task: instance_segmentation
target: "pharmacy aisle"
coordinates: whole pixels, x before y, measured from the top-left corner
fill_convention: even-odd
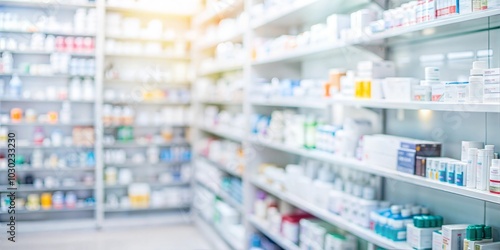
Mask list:
[[[195,0],[182,1],[128,0],[81,0],[47,1],[0,0],[0,18],[0,223],[13,223],[20,234],[33,231],[82,229],[179,228],[191,226],[208,239],[200,249],[264,250],[327,249],[376,250],[381,249],[500,250],[500,2],[496,0],[481,1],[409,0],[386,1],[372,0]],[[165,246],[171,245],[172,236],[165,235]],[[171,249],[182,249],[181,242]],[[144,244],[141,249],[155,246]]]

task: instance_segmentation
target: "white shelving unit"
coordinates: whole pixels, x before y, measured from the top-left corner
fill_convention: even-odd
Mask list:
[[[18,135],[29,136],[22,131],[41,127],[48,130],[59,130],[70,131],[74,127],[93,127],[95,131],[95,143],[90,146],[67,145],[55,146],[40,146],[18,141],[16,149],[23,154],[29,155],[35,150],[43,150],[44,154],[89,151],[95,152],[95,167],[83,167],[52,168],[48,166],[38,168],[22,165],[16,167],[20,175],[45,175],[62,176],[92,174],[95,185],[89,186],[78,183],[74,186],[64,186],[45,188],[38,188],[31,185],[20,185],[17,190],[20,194],[65,191],[86,192],[95,199],[95,206],[75,209],[27,210],[17,210],[24,216],[36,215],[36,221],[30,221],[30,217],[24,221],[26,227],[46,229],[45,222],[62,229],[77,228],[81,225],[99,228],[121,222],[116,217],[122,214],[128,217],[128,211],[137,214],[153,211],[159,214],[174,212],[187,213],[191,204],[182,204],[178,206],[154,207],[142,209],[110,209],[105,207],[105,194],[108,189],[127,189],[128,185],[108,187],[104,185],[104,149],[145,150],[153,145],[162,148],[175,146],[190,147],[189,141],[176,141],[158,144],[147,143],[103,144],[103,134],[106,129],[118,128],[118,126],[104,127],[102,121],[102,108],[104,103],[114,105],[128,105],[136,108],[155,109],[180,106],[189,108],[190,101],[181,101],[161,100],[133,102],[132,100],[106,102],[103,89],[106,86],[136,86],[145,82],[128,77],[123,80],[108,80],[105,74],[107,60],[150,62],[155,64],[168,63],[190,63],[189,54],[181,55],[173,53],[149,54],[126,54],[106,53],[105,48],[106,37],[124,42],[157,42],[170,45],[178,41],[179,37],[161,35],[150,37],[138,35],[128,36],[107,36],[105,29],[106,18],[110,12],[118,12],[128,16],[139,16],[144,19],[165,18],[176,25],[178,20],[187,23],[192,18],[193,12],[179,12],[171,9],[147,8],[143,6],[108,6],[105,0],[91,0],[87,3],[64,1],[50,1],[2,0],[0,4],[2,11],[12,9],[25,13],[45,11],[44,15],[55,15],[62,18],[68,18],[68,23],[73,22],[74,12],[79,9],[96,10],[98,28],[96,33],[85,33],[69,31],[65,29],[47,29],[34,24],[24,25],[22,29],[0,29],[0,34],[27,38],[37,33],[48,35],[71,37],[89,37],[94,39],[95,50],[91,52],[83,51],[62,51],[19,49],[2,51],[10,52],[14,58],[15,66],[19,65],[18,57],[25,61],[35,63],[54,54],[66,54],[72,58],[95,59],[95,75],[90,76],[69,74],[30,74],[15,67],[12,73],[0,73],[0,78],[7,83],[15,73],[23,82],[30,81],[51,82],[55,81],[67,83],[74,77],[92,77],[95,84],[95,100],[88,101],[58,100],[0,97],[0,108],[2,112],[15,105],[20,107],[37,109],[70,103],[73,110],[73,118],[79,119],[69,124],[31,123],[0,123],[0,126],[16,129]],[[123,164],[111,164],[117,168],[129,168],[133,171],[142,171],[154,173],[170,171],[174,168],[190,163],[190,161],[172,161],[153,164],[128,162]],[[172,183],[155,182],[151,184],[152,188],[189,188],[190,182],[183,181]],[[66,214],[74,211],[76,217],[86,216],[85,223],[62,223],[58,214]],[[188,128],[189,124],[138,125],[133,125],[136,129],[149,130],[171,127]],[[181,88],[189,90],[190,78],[183,79],[173,79],[167,82],[168,88],[177,89]],[[80,113],[91,113],[91,120],[80,119]],[[113,218],[105,219],[105,212],[113,213]],[[8,170],[0,169],[0,175]],[[7,187],[1,186],[0,191],[4,191]],[[0,151],[8,150],[3,145]],[[189,39],[181,38],[188,43]],[[45,215],[42,220],[39,214]]]
[[[250,88],[260,71],[272,71],[276,68],[282,71],[285,66],[290,72],[304,70],[303,64],[310,61],[337,59],[339,53],[354,47],[364,49],[374,55],[373,48],[382,48],[382,55],[377,54],[381,59],[386,57],[384,45],[391,46],[393,41],[414,41],[440,39],[444,37],[440,32],[460,36],[460,29],[471,33],[479,32],[480,26],[468,27],[466,22],[479,22],[483,20],[482,25],[490,20],[496,26],[500,9],[493,9],[482,12],[456,15],[406,27],[402,27],[374,34],[365,34],[360,38],[342,42],[318,44],[308,47],[302,47],[266,57],[254,58],[249,57],[242,63],[214,63],[210,68],[198,72],[198,77],[216,77],[226,72],[244,70],[245,92],[242,106],[249,125],[254,110],[293,109],[327,112],[338,107],[350,107],[382,110],[382,115],[394,110],[443,112],[450,114],[463,112],[496,116],[500,111],[499,104],[478,104],[423,102],[403,102],[382,100],[352,99],[338,97],[318,99],[274,98],[256,97],[250,95]],[[399,172],[384,166],[375,166],[356,160],[320,151],[294,147],[260,140],[246,128],[247,134],[235,137],[229,130],[220,131],[215,129],[199,126],[197,132],[231,140],[241,141],[246,149],[258,153],[247,157],[245,171],[242,175],[244,190],[244,201],[243,205],[246,235],[258,230],[284,249],[300,249],[298,246],[284,239],[279,234],[269,231],[264,222],[251,215],[253,208],[251,202],[255,195],[254,190],[260,189],[339,228],[368,241],[371,246],[375,245],[391,249],[412,249],[404,242],[393,242],[365,228],[360,227],[329,211],[319,208],[295,195],[278,190],[256,180],[256,172],[255,157],[260,163],[260,154],[268,155],[275,151],[297,157],[297,156],[380,176],[391,181],[442,192],[494,205],[500,203],[500,197],[485,191],[474,190]],[[194,53],[201,51],[209,51],[222,42],[232,41],[242,41],[247,49],[247,55],[252,55],[251,46],[257,34],[270,34],[275,37],[282,35],[279,31],[325,21],[326,16],[334,13],[349,14],[370,4],[378,5],[384,1],[349,1],[303,0],[280,8],[260,19],[252,18],[249,22],[249,27],[245,27],[241,40],[239,34],[215,41],[209,41],[201,44],[193,49]],[[206,99],[200,99],[196,105],[238,106],[240,102]],[[213,15],[201,15],[194,19],[194,25],[202,27],[214,19]],[[243,9],[248,12],[256,1],[246,0]],[[225,18],[230,11],[219,11],[219,18]],[[409,52],[408,56],[418,59],[418,55],[413,55]],[[220,171],[226,171],[223,166],[219,166]],[[198,156],[198,160],[204,160],[202,156]],[[263,150],[253,150],[257,147]]]

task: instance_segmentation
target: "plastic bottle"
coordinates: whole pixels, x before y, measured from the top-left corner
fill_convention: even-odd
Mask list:
[[[314,118],[314,116],[310,115],[309,115],[306,120],[305,125],[304,123],[305,138],[305,142],[304,147],[310,149],[314,149],[315,147],[315,141],[316,137],[315,135],[317,124]]]
[[[43,130],[41,127],[36,127],[34,134],[34,144],[38,146],[44,145],[43,144],[44,138],[45,138]]]
[[[476,187],[476,177],[477,159],[477,155],[478,149],[476,148],[469,148],[468,153],[467,172],[466,176],[467,180],[466,183],[466,187],[469,188],[475,189]]]
[[[489,174],[490,170],[491,162],[493,158],[494,154],[493,150],[487,149],[480,149],[482,150],[478,150],[478,154],[476,170],[476,189],[480,190],[485,191],[488,189]]]
[[[71,105],[69,102],[65,102],[62,104],[62,108],[60,112],[60,120],[62,124],[69,124],[71,121]]]
[[[4,73],[8,74],[13,72],[13,58],[11,53],[9,52],[4,52],[2,53],[2,57],[3,73]]]
[[[487,62],[485,61],[477,61],[473,62],[473,67],[470,71],[469,84],[469,102],[474,103],[482,103],[483,99],[484,83],[484,71],[487,67]]]
[[[11,98],[20,98],[22,94],[22,83],[19,77],[15,74],[12,77],[12,78],[9,83],[9,94]]]
[[[94,83],[91,78],[87,77],[88,78],[85,78],[82,84],[82,99],[86,101],[91,101],[95,98],[93,97],[94,93]]]
[[[490,169],[489,178],[489,191],[492,193],[496,194],[500,194],[500,159],[493,159],[492,162]]]
[[[74,101],[78,101],[82,99],[82,89],[81,82],[79,78],[73,78],[71,81],[70,86],[70,90],[69,92],[70,96],[70,100]]]

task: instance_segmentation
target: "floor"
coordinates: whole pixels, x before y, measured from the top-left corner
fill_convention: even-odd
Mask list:
[[[62,232],[26,233],[16,236],[16,243],[7,242],[5,234],[1,233],[3,239],[0,239],[0,250],[137,250],[213,250],[209,243],[199,231],[193,225],[177,225],[173,226],[156,226],[144,228],[140,227],[121,229],[116,228],[99,231],[93,230],[86,230]]]

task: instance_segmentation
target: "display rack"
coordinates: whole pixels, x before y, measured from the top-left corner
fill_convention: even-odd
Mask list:
[[[497,29],[500,10],[494,9],[466,14],[455,15],[418,24],[373,34],[365,34],[360,38],[342,42],[318,44],[312,46],[289,50],[281,54],[275,54],[268,57],[252,58],[254,52],[250,48],[257,35],[278,37],[290,31],[286,28],[294,28],[321,22],[330,14],[349,14],[371,4],[387,9],[386,2],[382,1],[359,0],[347,2],[341,1],[303,0],[280,8],[260,19],[251,18],[240,39],[240,34],[234,34],[218,41],[209,40],[193,49],[194,53],[210,51],[220,43],[231,41],[244,41],[248,58],[242,63],[214,63],[210,67],[198,71],[198,77],[216,77],[227,72],[243,70],[245,85],[245,97],[241,103],[249,125],[255,110],[270,112],[275,109],[293,109],[329,112],[338,107],[369,108],[386,115],[394,109],[399,113],[403,110],[414,111],[463,113],[468,112],[493,117],[500,111],[498,104],[479,104],[389,101],[385,100],[353,99],[335,97],[327,99],[260,97],[250,96],[250,89],[262,70],[282,72],[284,68],[294,73],[282,77],[297,77],[297,73],[305,69],[303,65],[311,61],[331,61],[344,51],[356,48],[356,54],[359,49],[383,59],[387,57],[386,51],[393,45],[439,40],[450,37]],[[236,137],[226,129],[222,131],[210,127],[198,126],[199,136],[207,134],[230,140],[241,141],[247,150],[258,153],[246,157],[246,168],[242,176],[244,184],[244,217],[247,236],[256,231],[265,235],[284,249],[299,249],[300,247],[290,242],[277,233],[270,231],[264,222],[252,215],[253,211],[252,203],[256,189],[262,190],[339,228],[368,241],[371,246],[378,246],[390,249],[412,249],[404,242],[400,243],[391,241],[365,228],[357,226],[339,216],[288,193],[275,189],[271,185],[256,180],[257,166],[255,162],[278,160],[283,154],[310,159],[376,175],[412,187],[420,187],[430,190],[425,192],[441,191],[468,201],[470,199],[491,204],[499,204],[500,197],[485,191],[474,190],[403,173],[381,166],[375,166],[356,160],[316,150],[311,150],[260,140],[246,128],[246,135]],[[198,99],[197,107],[205,105],[216,105],[222,107],[240,105],[231,101],[206,99]],[[193,24],[204,28],[214,17],[199,16]],[[244,11],[248,14],[254,4],[260,2],[248,0],[244,5]],[[484,51],[473,51],[474,56],[482,56]],[[228,172],[223,167],[212,162],[219,170]],[[225,17],[228,12],[220,11],[219,18]],[[208,160],[203,156],[196,156],[200,160]],[[494,66],[498,66],[498,62],[493,62]],[[386,119],[386,123],[395,121]],[[247,249],[250,241],[247,237]],[[321,68],[321,63],[316,66]]]
[[[181,37],[161,36],[149,37],[138,34],[123,36],[108,35],[105,30],[106,18],[110,12],[116,12],[131,16],[141,15],[150,18],[164,18],[187,23],[193,15],[193,11],[182,12],[158,9],[144,8],[144,6],[109,6],[106,0],[92,0],[87,3],[83,1],[41,1],[7,0],[0,2],[2,10],[15,10],[24,13],[35,13],[44,12],[46,16],[53,14],[62,19],[67,18],[72,24],[75,11],[82,9],[96,11],[96,33],[76,32],[65,29],[44,28],[34,24],[24,25],[22,29],[12,28],[0,29],[0,33],[16,37],[29,36],[40,33],[47,35],[71,37],[89,37],[94,39],[95,49],[91,52],[48,50],[15,49],[1,50],[11,53],[14,58],[14,66],[18,65],[17,57],[24,61],[33,59],[37,62],[54,54],[65,54],[73,58],[95,59],[95,74],[90,76],[94,80],[95,100],[65,100],[0,97],[0,106],[1,112],[7,112],[6,108],[11,108],[18,105],[24,108],[45,108],[70,103],[76,119],[78,112],[90,113],[92,119],[82,123],[82,118],[68,124],[56,123],[40,123],[16,122],[0,123],[0,125],[16,129],[18,136],[30,136],[21,131],[38,127],[68,131],[74,127],[91,127],[95,129],[95,143],[91,146],[75,146],[32,145],[19,141],[16,148],[19,152],[30,154],[35,150],[42,150],[46,153],[92,150],[95,154],[95,165],[91,167],[80,166],[64,167],[43,166],[35,168],[28,165],[16,165],[17,172],[21,175],[47,175],[64,176],[93,174],[93,185],[89,186],[78,183],[72,186],[44,187],[29,185],[20,185],[17,191],[23,198],[26,193],[39,193],[63,191],[88,192],[93,198],[94,202],[92,206],[62,209],[18,210],[25,226],[32,229],[41,228],[47,223],[63,229],[77,228],[81,225],[99,227],[123,223],[119,216],[126,217],[128,212],[133,212],[134,215],[154,211],[159,215],[166,213],[187,213],[190,207],[189,203],[184,204],[136,209],[132,208],[110,208],[105,206],[105,194],[108,189],[118,189],[127,190],[128,185],[104,186],[104,149],[144,150],[152,146],[167,148],[175,146],[190,147],[189,141],[176,141],[165,143],[127,143],[103,144],[103,134],[106,129],[118,128],[119,126],[104,127],[102,121],[102,104],[127,105],[138,108],[153,109],[165,107],[190,107],[189,100],[176,101],[163,99],[159,100],[134,102],[130,100],[120,101],[110,101],[104,100],[103,90],[105,86],[137,85],[145,82],[127,77],[123,80],[117,79],[108,79],[105,74],[107,60],[136,61],[158,63],[173,62],[189,63],[191,59],[187,54],[183,55],[172,53],[140,54],[128,54],[106,53],[105,44],[107,38],[128,42],[158,42],[163,45],[175,43]],[[74,77],[90,77],[70,73],[66,74],[29,74],[14,67],[13,73],[0,73],[0,79],[7,82],[15,74],[23,81],[38,81],[42,82],[55,81],[67,84]],[[154,164],[128,162],[123,164],[111,164],[117,168],[129,168],[134,171],[143,169],[147,172],[155,173],[169,171],[174,167],[190,164],[189,160],[174,160],[167,162],[161,162]],[[151,182],[151,188],[189,188],[190,182],[186,181],[177,182]],[[170,85],[161,87],[189,89],[190,78],[180,79],[176,78],[167,81]],[[188,128],[188,122],[183,124],[141,125],[133,125],[138,129],[160,129],[166,127],[181,127]],[[83,218],[77,222],[64,223],[59,214],[66,214],[74,211],[76,217]],[[105,214],[114,214],[106,222]],[[7,186],[0,186],[0,192],[4,192]],[[2,152],[8,148],[1,146]],[[0,175],[7,172],[2,169]],[[181,38],[188,43],[189,39]]]

